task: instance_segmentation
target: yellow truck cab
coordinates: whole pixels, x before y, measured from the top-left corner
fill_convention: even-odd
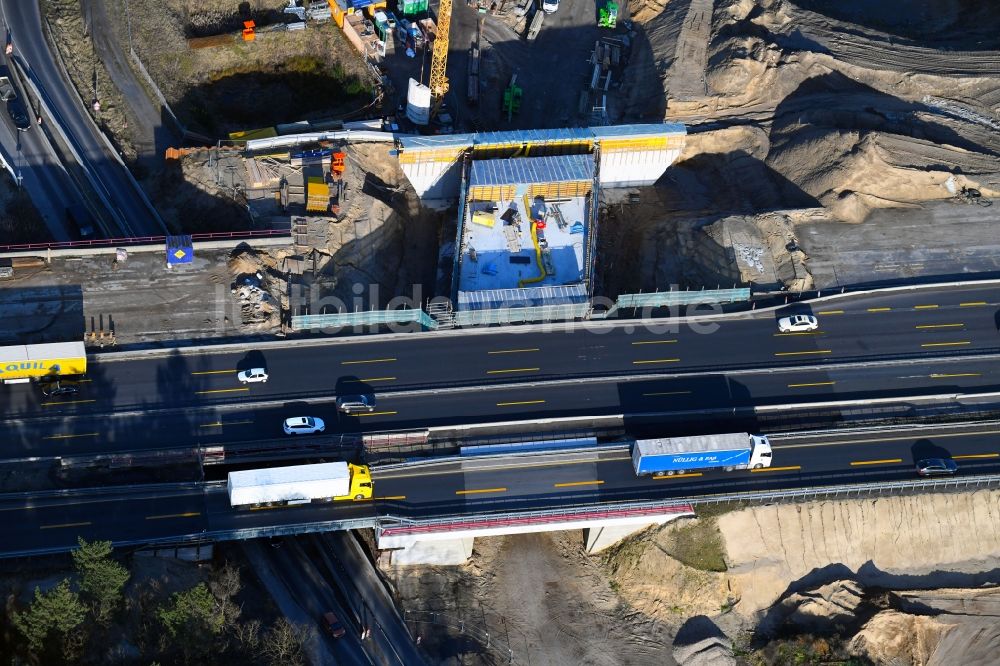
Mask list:
[[[369,467],[365,465],[355,465],[348,462],[348,468],[350,472],[350,491],[348,495],[333,498],[336,500],[359,499],[371,499],[373,492],[373,485]]]

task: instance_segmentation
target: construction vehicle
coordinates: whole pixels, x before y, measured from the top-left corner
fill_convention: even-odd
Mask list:
[[[983,197],[979,189],[963,186],[953,199],[961,203],[978,205],[984,207],[988,207],[992,205],[992,201]]]
[[[429,86],[432,97],[432,102],[430,118],[434,119],[440,111],[446,95],[449,89],[449,83],[446,73],[446,69],[449,46],[449,37],[452,8],[452,0],[440,0],[438,9],[437,36],[433,43]]]
[[[599,9],[599,14],[598,27],[612,29],[616,28],[618,13],[618,5],[611,0],[609,0],[604,7]]]
[[[332,185],[329,189],[332,196],[333,202],[330,209],[334,215],[339,215],[341,211],[341,205],[345,200],[345,192],[344,173],[346,169],[346,153],[337,151],[333,153],[331,157],[331,166],[330,170]]]
[[[506,112],[508,122],[510,122],[514,114],[519,113],[521,101],[523,93],[522,89],[516,85],[516,74],[514,74],[509,85],[505,90],[503,96],[503,111]]]

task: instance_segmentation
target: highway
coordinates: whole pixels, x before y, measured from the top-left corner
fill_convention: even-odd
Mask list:
[[[109,539],[120,544],[179,538],[207,538],[232,535],[236,529],[245,537],[334,529],[340,521],[384,515],[425,518],[481,512],[566,507],[641,499],[692,498],[706,494],[864,482],[914,479],[913,460],[931,456],[950,455],[960,463],[959,475],[1000,473],[1000,422],[976,424],[774,436],[775,467],[757,471],[697,473],[659,479],[635,477],[626,448],[616,447],[601,451],[541,454],[503,458],[479,458],[434,462],[412,467],[374,471],[375,500],[255,510],[234,510],[229,506],[224,484],[172,484],[0,496],[0,510],[5,518],[6,531],[0,554],[8,556],[46,550],[64,550],[75,546],[77,537]]]
[[[80,394],[50,399],[50,411],[43,416],[0,420],[1,461],[29,458],[48,458],[129,452],[179,450],[223,445],[229,449],[258,447],[304,449],[327,446],[332,434],[414,429],[442,426],[555,418],[623,415],[626,424],[657,419],[657,414],[684,412],[688,431],[727,427],[721,417],[733,418],[735,409],[748,416],[768,405],[956,394],[980,394],[1000,391],[1000,354],[992,358],[937,359],[928,366],[923,360],[806,371],[795,369],[749,371],[626,381],[597,379],[560,383],[453,388],[442,392],[424,391],[384,396],[376,413],[347,416],[338,414],[332,398],[284,401],[225,406],[125,412],[110,414],[74,413],[75,404],[91,395],[85,384]],[[295,414],[322,417],[329,426],[323,434],[290,437],[281,432],[282,419]],[[753,422],[744,420],[742,427],[756,429]]]
[[[0,133],[0,144],[14,171],[21,176],[21,183],[55,241],[74,240],[76,231],[68,227],[65,211],[68,207],[83,207],[82,199],[72,186],[69,176],[40,129],[32,119],[32,128],[27,131],[17,131],[7,112],[2,117],[3,129]],[[9,58],[4,54],[3,63],[10,71],[11,65]],[[27,109],[29,102],[21,89],[19,95],[24,101]]]
[[[987,364],[976,367],[949,364],[946,359],[1000,352],[1000,289],[993,285],[903,291],[836,299],[811,308],[820,321],[820,330],[802,334],[778,334],[774,319],[787,311],[809,310],[805,304],[773,313],[723,316],[694,327],[674,322],[675,331],[659,332],[626,322],[539,333],[528,327],[387,336],[332,339],[314,344],[285,343],[258,348],[242,347],[239,352],[204,349],[113,361],[115,355],[99,356],[89,364],[88,377],[79,394],[50,401],[32,386],[2,387],[8,417],[61,416],[159,409],[244,405],[261,401],[294,401],[369,390],[379,394],[452,387],[495,386],[578,378],[703,373],[752,369],[802,369],[783,376],[785,393],[794,401],[818,391],[827,395],[856,392],[860,381],[828,376],[822,367],[847,362],[927,359],[928,368],[915,367],[907,374],[943,388],[988,385],[996,376]],[[438,418],[443,409],[430,408],[408,415],[385,398],[375,413],[358,420],[383,425],[384,417]],[[237,370],[264,365],[271,376],[267,384],[239,385]],[[550,397],[512,395],[494,400],[493,414],[527,406],[516,404]]]
[[[79,97],[55,60],[42,31],[41,18],[37,0],[0,0],[0,11],[13,39],[14,54],[39,89],[52,115],[51,122],[57,123],[66,133],[73,148],[81,160],[80,166],[94,177],[92,184],[105,199],[124,236],[154,235],[163,234],[164,227],[157,214],[142,197],[135,182],[102,137],[99,130],[81,104]]]
[[[805,335],[777,334],[773,313],[718,317],[716,331],[702,335],[683,325],[675,333],[659,334],[626,323],[590,330],[521,334],[496,329],[466,334],[402,334],[386,339],[357,338],[216,354],[211,349],[109,362],[99,356],[74,395],[45,397],[36,385],[0,385],[5,412],[0,422],[1,461],[228,445],[289,439],[279,429],[285,416],[311,415],[326,419],[328,435],[474,423],[623,414],[635,422],[640,414],[691,413],[688,427],[701,427],[725,410],[783,404],[996,392],[1000,383],[1000,335],[997,330],[997,289],[982,287],[924,290],[838,299],[814,307],[821,324],[818,331]],[[359,391],[359,383],[380,396],[376,412],[351,416],[338,415],[332,401],[336,393]],[[236,369],[264,364],[272,377],[266,384],[239,385]],[[324,437],[295,438],[294,446],[311,446]]]

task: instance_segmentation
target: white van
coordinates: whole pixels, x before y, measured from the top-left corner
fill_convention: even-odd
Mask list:
[[[559,6],[559,0],[543,0],[542,5],[542,9],[544,13],[549,14],[556,12]]]

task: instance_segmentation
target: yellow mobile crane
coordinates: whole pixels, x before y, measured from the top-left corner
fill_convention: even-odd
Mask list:
[[[432,97],[432,103],[429,117],[433,120],[439,112],[445,96],[449,89],[449,83],[446,72],[449,44],[450,23],[452,8],[452,0],[440,0],[438,13],[437,32],[433,45],[429,86]]]

